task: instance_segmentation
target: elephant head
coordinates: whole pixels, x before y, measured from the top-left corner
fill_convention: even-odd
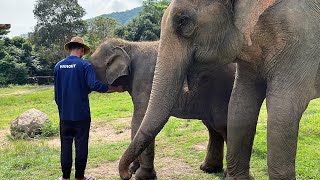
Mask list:
[[[128,76],[130,72],[130,66],[131,60],[129,56],[125,50],[119,39],[110,39],[102,43],[90,57],[90,61],[95,71],[98,80],[111,85],[116,86],[123,85],[127,86]],[[126,89],[128,87],[123,87]]]
[[[251,46],[252,42],[250,36],[255,27],[260,15],[270,6],[274,3],[274,0],[177,0],[173,0],[167,9],[162,19],[159,52],[153,82],[152,90],[146,114],[138,132],[120,160],[119,171],[121,178],[126,179],[131,177],[127,170],[129,165],[157,135],[166,123],[171,109],[182,88],[184,79],[188,77],[188,82],[192,82],[192,74],[205,71],[211,71],[224,65],[232,62],[240,54],[243,47],[247,46]]]

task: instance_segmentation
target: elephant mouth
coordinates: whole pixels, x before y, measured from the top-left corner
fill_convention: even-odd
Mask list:
[[[122,86],[121,90],[124,91],[128,91],[129,89],[129,76],[127,75],[123,75],[125,76],[121,76],[116,79],[111,85],[112,86],[113,86],[117,87]]]

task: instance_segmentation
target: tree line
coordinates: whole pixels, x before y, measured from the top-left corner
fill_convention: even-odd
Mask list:
[[[74,36],[82,36],[93,52],[100,43],[104,41],[107,37],[117,37],[132,41],[137,41],[158,40],[160,35],[160,26],[162,15],[169,4],[169,0],[147,0],[143,1],[143,8],[138,15],[125,25],[121,26],[116,20],[105,16],[100,16],[90,20],[84,20],[82,19],[85,14],[85,10],[79,5],[77,0],[37,0],[33,12],[37,22],[34,28],[33,32],[29,33],[27,38],[17,37],[9,38],[5,36],[9,31],[7,30],[0,30],[0,86],[4,86],[10,84],[23,84],[28,83],[28,77],[39,76],[52,76],[52,72],[55,64],[68,55],[63,49],[63,45]]]

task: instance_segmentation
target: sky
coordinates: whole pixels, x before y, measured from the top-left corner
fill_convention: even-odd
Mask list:
[[[1,6],[0,15],[0,24],[11,24],[11,28],[8,37],[12,37],[17,36],[28,33],[33,31],[33,27],[36,25],[36,20],[33,15],[33,11],[36,0],[0,0],[0,8]],[[86,13],[83,19],[86,19],[109,13],[122,11],[129,10],[142,5],[142,0],[78,0],[78,3],[85,9]]]

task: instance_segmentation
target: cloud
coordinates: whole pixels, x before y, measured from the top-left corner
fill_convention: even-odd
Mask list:
[[[36,0],[1,0],[0,21],[1,24],[7,23],[11,24],[11,32],[7,35],[10,37],[16,36],[30,32],[32,32],[33,28],[36,24],[36,19],[34,18],[33,11]],[[142,0],[78,0],[78,3],[85,9],[86,13],[84,19],[95,17],[100,15],[115,12],[128,10],[142,5]]]

